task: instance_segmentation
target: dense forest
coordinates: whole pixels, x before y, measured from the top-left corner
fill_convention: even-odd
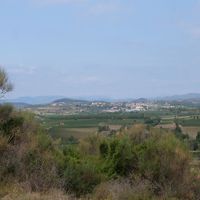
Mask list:
[[[128,128],[124,128],[112,135],[103,135],[97,133],[80,140],[78,143],[64,144],[59,139],[51,138],[47,130],[42,127],[36,120],[34,114],[17,110],[9,104],[2,104],[0,107],[0,199],[6,200],[15,199],[19,200],[68,199],[124,200],[145,200],[150,199],[197,200],[200,196],[200,180],[199,165],[193,163],[193,159],[188,147],[185,143],[178,126],[175,131],[166,130],[149,125],[137,124]],[[9,81],[5,71],[1,68],[0,75],[0,87],[2,96],[13,89]]]

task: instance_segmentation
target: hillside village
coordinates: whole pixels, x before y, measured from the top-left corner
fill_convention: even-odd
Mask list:
[[[27,106],[23,109],[34,112],[35,114],[42,115],[51,115],[55,114],[66,115],[72,115],[82,113],[107,113],[128,112],[133,112],[148,111],[153,110],[153,111],[161,109],[169,109],[174,107],[174,105],[169,104],[171,103],[166,103],[162,104],[157,102],[152,101],[140,102],[115,102],[93,101],[82,101],[74,100],[63,99],[55,101],[49,104],[41,105]]]

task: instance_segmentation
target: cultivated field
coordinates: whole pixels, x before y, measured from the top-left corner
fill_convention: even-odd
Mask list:
[[[118,131],[122,127],[135,125],[133,124],[143,123],[147,125],[154,126],[161,128],[173,130],[176,128],[176,123],[178,123],[182,129],[183,133],[188,134],[193,140],[197,134],[200,130],[200,117],[191,111],[185,112],[179,112],[176,116],[174,110],[170,111],[141,112],[125,113],[112,113],[90,114],[85,114],[66,116],[61,115],[43,116],[38,117],[42,123],[44,127],[48,129],[53,137],[57,138],[61,138],[65,140],[72,136],[77,139],[84,138],[96,133],[100,127],[104,126],[108,126],[110,131]]]

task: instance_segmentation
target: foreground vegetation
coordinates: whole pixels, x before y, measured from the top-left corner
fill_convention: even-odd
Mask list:
[[[97,132],[91,136],[84,137],[76,139],[72,137],[67,143],[58,137],[51,137],[52,133],[52,128],[50,136],[46,126],[42,126],[35,120],[35,116],[30,113],[15,110],[11,105],[0,105],[0,199],[7,200],[15,200],[76,199],[113,200],[140,200],[155,199],[159,200],[166,199],[195,200],[200,198],[200,181],[199,162],[195,162],[190,153],[189,148],[190,140],[188,136],[182,132],[180,125],[177,120],[175,129],[171,130],[157,127],[158,118],[146,119],[146,125],[138,122],[140,121],[134,121],[135,125],[124,126],[110,134],[101,134],[109,130],[107,123],[99,127]],[[10,84],[4,71],[0,71],[0,85],[1,93],[4,94],[13,88]],[[191,145],[198,149],[200,142],[200,132]],[[128,115],[127,120],[133,120]],[[123,120],[122,117],[117,120]]]
[[[15,199],[24,196],[25,200],[30,198],[25,195],[32,195],[43,192],[48,194],[52,190],[61,191],[59,194],[66,198],[79,197],[91,199],[168,199],[172,198],[179,199],[198,199],[199,195],[200,181],[198,177],[198,167],[191,166],[191,156],[185,144],[171,132],[165,130],[143,125],[136,125],[128,129],[121,130],[115,134],[108,136],[97,134],[87,138],[82,139],[78,144],[63,144],[58,140],[53,140],[41,126],[35,122],[33,115],[26,113],[15,111],[10,105],[2,105],[0,108],[1,117],[0,122],[0,191],[0,197],[6,199],[6,196]]]

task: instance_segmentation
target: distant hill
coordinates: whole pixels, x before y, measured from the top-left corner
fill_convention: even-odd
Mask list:
[[[9,103],[26,104],[33,105],[44,104],[48,104],[58,99],[63,98],[63,96],[38,96],[36,97],[21,97],[14,99],[5,99],[1,100],[2,103],[9,102]]]
[[[133,100],[130,102],[137,103],[147,103],[149,100],[145,98],[140,98],[138,99]]]
[[[18,102],[1,102],[2,104],[7,103],[13,105],[15,107],[20,109],[21,108],[26,108],[32,106],[29,104]]]
[[[158,98],[159,100],[174,101],[181,101],[196,100],[200,100],[200,94],[198,93],[188,93],[190,94],[176,95],[170,96]]]
[[[46,96],[26,97],[22,97],[14,99],[4,99],[0,100],[0,103],[11,103],[15,105],[17,107],[27,107],[33,105],[41,105],[57,103],[62,103],[66,105],[71,104],[88,104],[92,102],[119,102],[125,102],[142,103],[146,103],[150,101],[170,101],[189,102],[200,102],[200,93],[188,93],[190,94],[177,95],[162,97],[155,98],[151,99],[144,98],[132,99],[118,99],[101,98],[97,98],[93,97],[89,98],[67,98],[63,96]]]
[[[17,108],[20,108],[18,109],[22,108],[26,108],[32,106],[30,104],[22,103],[18,102],[20,103],[16,102],[17,103],[10,103]]]
[[[58,99],[52,102],[51,104],[66,104],[64,105],[71,104],[88,104],[91,102],[86,100],[81,100],[66,98],[61,98],[63,99]]]

